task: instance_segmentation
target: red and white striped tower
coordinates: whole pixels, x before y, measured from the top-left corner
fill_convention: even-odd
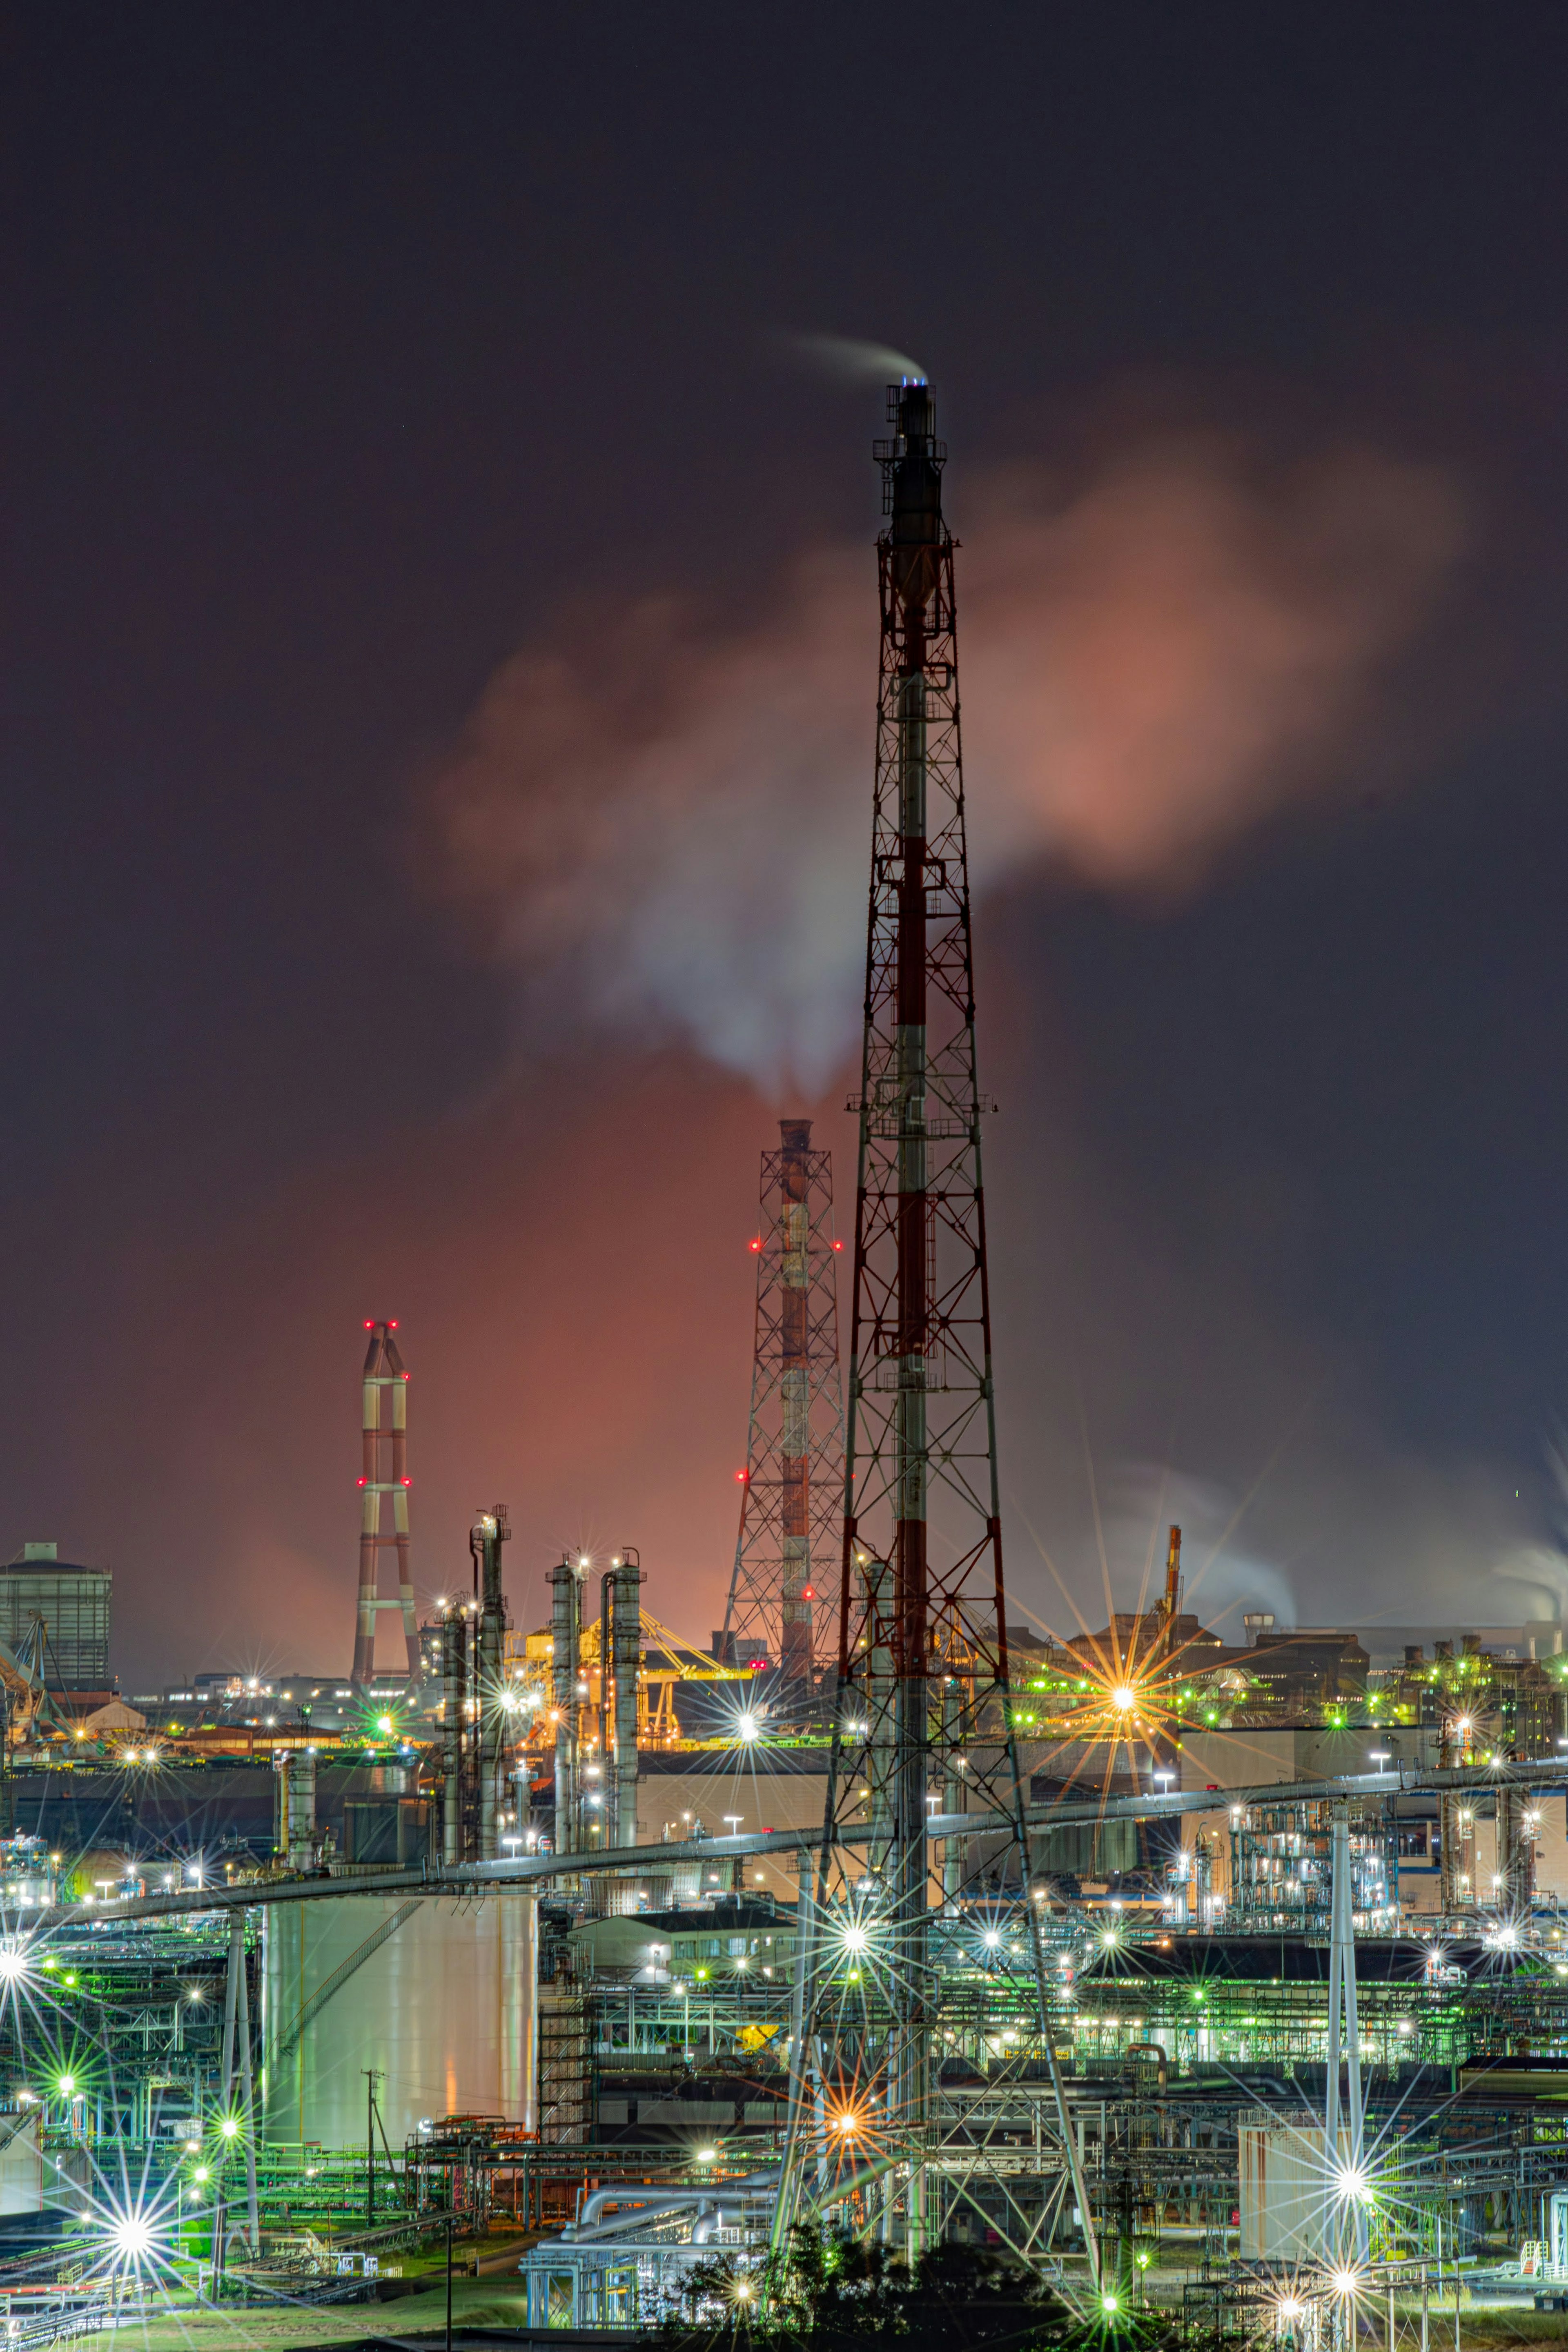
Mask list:
[[[944,1952],[968,1968],[968,1906],[1012,1906],[1003,1943],[1033,1996],[1035,2031],[1019,2036],[1017,2063],[1048,2077],[1059,2138],[1047,2169],[1069,2174],[1097,2278],[1098,2248],[1058,2063],[1039,1905],[1030,1897],[1027,1824],[1010,1684],[998,1479],[960,705],[953,541],[942,510],[945,446],[936,437],[931,388],[921,380],[889,389],[889,436],[878,444],[887,522],[878,544],[881,633],[862,1075],[848,1381],[837,1692],[822,1849],[797,1959],[801,1988],[775,2250],[785,2245],[813,2149],[807,2070],[851,2119],[843,2166],[852,2171],[874,2144],[883,2163],[883,2226],[915,2259],[942,2234],[952,2179],[928,2158],[945,2130],[935,2095],[937,1985]]]
[[[352,1680],[364,1685],[374,1677],[377,1612],[385,1609],[401,1608],[410,1680],[421,1671],[411,1569],[406,1440],[407,1374],[394,1336],[397,1322],[367,1320],[364,1327],[371,1335],[363,1366],[363,1463],[359,1485],[363,1497],[358,1612]],[[379,1555],[383,1548],[396,1547],[399,1591],[396,1598],[380,1596]],[[382,1505],[387,1496],[392,1499],[392,1533],[382,1532]]]

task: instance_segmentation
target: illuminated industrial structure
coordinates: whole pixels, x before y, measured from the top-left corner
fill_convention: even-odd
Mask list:
[[[374,1680],[377,1618],[382,1609],[399,1609],[406,1647],[407,1675],[411,1683],[419,1679],[420,1655],[411,1565],[407,1452],[407,1374],[395,1336],[396,1321],[367,1321],[364,1328],[371,1333],[363,1370],[362,1517],[357,1621],[352,1676],[354,1685],[366,1685]],[[395,1549],[398,1579],[397,1597],[384,1597],[380,1591],[380,1554],[387,1547]],[[391,1499],[393,1526],[390,1533],[383,1532],[383,1502]]]
[[[942,2231],[944,2197],[931,2165],[940,2039],[933,1895],[948,1937],[968,1904],[983,1896],[1015,1905],[1044,2027],[1050,1989],[1037,1907],[1028,1901],[1029,1850],[1011,1694],[997,1468],[974,998],[960,726],[953,544],[941,505],[944,457],[928,383],[907,381],[889,393],[891,437],[877,446],[888,520],[878,545],[881,633],[858,1169],[837,1657],[824,1836],[809,1904],[793,2047],[790,2124],[772,2238],[782,2248],[821,2162],[812,2125],[815,2105],[837,2105],[852,2119],[835,2160],[852,2168],[860,2131],[897,2160],[882,2175],[886,2223],[914,2259]],[[1055,2098],[1052,2126],[1070,2169],[1077,2160],[1051,2034],[1038,2038]],[[973,1808],[1008,1824],[1005,1834],[967,1835],[962,1822]],[[933,1810],[944,1827],[934,1858],[927,1843]],[[1081,2196],[1092,2267],[1094,2233]]]
[[[706,1657],[649,1614],[637,1552],[560,1559],[547,1627],[512,1628],[502,1582],[507,1508],[479,1511],[470,1529],[471,1585],[439,1602],[421,1673],[409,1565],[405,1376],[391,1323],[366,1325],[360,1607],[353,1676],[182,1689],[151,1726],[55,1722],[35,1705],[5,1752],[8,1815],[31,1833],[0,1843],[0,2147],[38,2172],[29,2226],[119,2246],[101,2193],[110,2152],[146,2185],[189,2276],[247,2268],[256,2291],[367,2271],[381,2252],[513,2219],[555,2233],[521,2260],[531,2324],[647,2328],[699,2263],[729,2254],[737,2292],[800,2221],[838,2222],[914,2259],[940,2240],[1058,2265],[1068,2294],[1114,2318],[1166,2237],[1205,2267],[1187,2295],[1240,2307],[1291,2352],[1357,2340],[1327,2266],[1378,2284],[1524,2240],[1568,2274],[1566,1657],[1510,1657],[1466,1640],[1382,1675],[1345,1628],[1277,1629],[1264,1612],[1229,1645],[1184,1612],[1179,1529],[1170,1528],[1163,1599],[1063,1641],[1009,1627],[1002,1568],[952,555],[929,387],[893,391],[879,566],[882,638],[847,1423],[839,1423],[829,1160],[795,1119],[763,1160],[752,1434],[727,1624]],[[403,1609],[409,1685],[374,1688],[376,1616]],[[399,1596],[380,1594],[380,1550],[397,1549]]]
[[[776,1672],[775,1705],[796,1711],[814,1696],[814,1609],[826,1580],[835,1588],[841,1527],[844,1432],[837,1327],[837,1262],[830,1151],[812,1149],[809,1120],[781,1119],[779,1148],[762,1154],[759,1226],[752,1246],[758,1259],[753,1364],[746,1465],[742,1472],[739,1533],[726,1612],[715,1652],[726,1664],[763,1662]]]

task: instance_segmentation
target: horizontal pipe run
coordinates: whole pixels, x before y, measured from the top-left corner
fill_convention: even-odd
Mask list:
[[[721,1861],[821,1848],[824,1832],[817,1827],[749,1832],[610,1850],[603,1853],[523,1856],[435,1868],[425,1865],[340,1877],[278,1879],[100,1904],[41,1909],[18,1922],[33,1932],[92,1918],[110,1923],[418,1888],[430,1895],[471,1895],[489,1887],[541,1885],[563,1877],[648,1873],[679,1862]],[[1030,1829],[1099,1823],[1123,1819],[1154,1820],[1271,1802],[1326,1801],[1336,1798],[1465,1791],[1484,1793],[1513,1786],[1549,1792],[1568,1789],[1568,1756],[1508,1765],[1369,1773],[1335,1779],[1032,1805],[1025,1810]],[[925,1824],[928,1838],[1012,1832],[1010,1813],[991,1810],[931,1816]],[[841,1844],[864,1843],[872,1832],[864,1825],[845,1827],[837,1835]]]

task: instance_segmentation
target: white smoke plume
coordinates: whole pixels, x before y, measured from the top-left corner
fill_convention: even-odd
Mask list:
[[[687,1042],[767,1087],[821,1085],[855,1041],[861,992],[877,626],[872,553],[858,546],[816,551],[794,564],[762,622],[740,625],[658,596],[630,604],[584,633],[526,646],[495,676],[431,793],[438,882],[484,923],[489,952],[538,983],[563,987],[589,1017]],[[1436,472],[1356,450],[1271,476],[1233,443],[1147,445],[1068,485],[1025,467],[965,487],[959,587],[972,866],[979,888],[1046,858],[1099,887],[1191,883],[1228,839],[1291,796],[1344,775],[1389,665],[1425,621],[1458,556],[1462,523],[1454,489]]]
[[[926,371],[918,361],[894,349],[875,342],[825,333],[787,333],[773,339],[779,351],[817,371],[846,383],[926,381]]]

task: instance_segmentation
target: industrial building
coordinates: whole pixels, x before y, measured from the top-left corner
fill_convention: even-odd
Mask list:
[[[18,1658],[38,1645],[43,1680],[49,1691],[108,1696],[112,1572],[58,1559],[57,1544],[51,1540],[25,1542],[20,1557],[0,1566],[0,1643]]]

